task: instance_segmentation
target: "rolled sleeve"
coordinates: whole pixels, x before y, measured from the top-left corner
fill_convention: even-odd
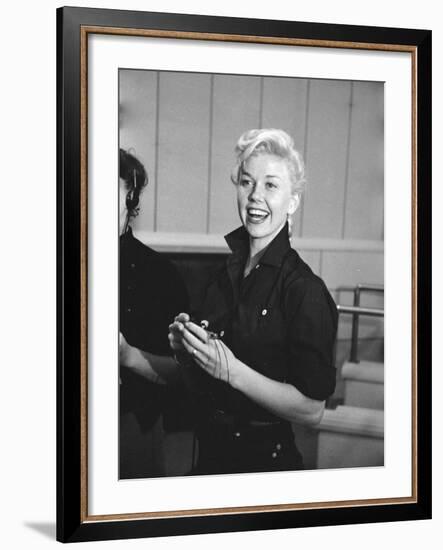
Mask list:
[[[286,310],[289,314],[288,327],[288,346],[289,350],[287,382],[293,384],[301,393],[310,398],[323,401],[334,392],[336,381],[336,370],[333,364],[333,352],[337,328],[337,312],[335,303],[321,280],[294,281],[286,294]]]

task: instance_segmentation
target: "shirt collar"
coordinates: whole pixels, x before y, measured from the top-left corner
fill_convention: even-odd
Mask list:
[[[287,222],[268,246],[261,259],[259,264],[266,264],[274,266],[280,266],[282,262],[283,258],[290,246],[288,230],[288,225]],[[229,247],[234,254],[242,257],[248,254],[249,236],[247,232],[243,226],[241,226],[224,237]]]

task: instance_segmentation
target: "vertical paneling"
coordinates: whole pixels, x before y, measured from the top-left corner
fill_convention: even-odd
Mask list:
[[[342,237],[342,223],[347,164],[347,156],[351,82],[312,80],[309,87],[309,107],[308,111],[306,157],[308,183],[304,204],[302,235],[306,237],[323,237],[338,238]]]
[[[353,286],[359,283],[365,283],[384,284],[384,255],[382,252],[344,251],[323,251],[322,273],[322,277],[329,288],[336,289],[342,285]]]
[[[267,128],[271,127],[285,130],[293,137],[296,148],[303,154],[305,143],[305,128],[306,108],[307,80],[303,79],[268,77],[264,77],[263,87],[262,126]]]
[[[120,147],[127,149],[134,153],[144,165],[148,174],[149,183],[140,198],[140,213],[134,222],[135,227],[142,230],[154,230],[155,190],[156,185],[155,176],[156,171],[155,160],[156,128],[156,113],[157,99],[156,94],[158,77],[156,71],[126,70],[119,70],[119,91],[120,95],[119,118]]]
[[[283,129],[293,137],[295,146],[300,153],[304,156],[305,146],[306,113],[308,80],[303,79],[267,77],[263,79],[262,127]],[[300,236],[300,229],[301,217],[299,211],[294,217],[292,232],[294,236]]]
[[[160,74],[159,89],[158,195],[157,208],[158,231],[206,232],[207,211],[209,118],[210,104],[210,75],[166,72]]]
[[[230,179],[235,160],[234,149],[240,135],[246,130],[258,127],[260,118],[260,78],[231,75],[216,75],[214,79],[213,100],[212,137],[211,155],[212,161],[210,172],[211,184],[209,227],[210,233],[226,233],[239,225],[235,195],[235,188]]]
[[[235,188],[230,181],[236,141],[243,131],[260,126],[282,128],[294,137],[295,145],[305,155],[308,183],[304,204],[296,214],[293,226],[293,236],[362,239],[383,239],[383,83],[353,82],[231,75],[212,75],[130,70],[121,70],[120,75],[120,143],[123,148],[132,149],[146,167],[150,182],[141,199],[141,212],[135,223],[136,228],[144,230],[225,233],[239,224],[235,198]]]
[[[348,181],[344,222],[344,237],[360,239],[383,239],[383,202],[384,180],[383,168],[384,164],[384,92],[383,83],[371,82],[354,82],[353,87],[353,97],[351,119],[349,157]]]

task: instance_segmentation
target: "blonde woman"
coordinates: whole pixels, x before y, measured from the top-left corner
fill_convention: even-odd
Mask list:
[[[294,440],[291,423],[316,424],[321,419],[327,397],[333,393],[335,386],[335,372],[332,355],[337,325],[336,307],[323,281],[315,275],[290,244],[288,222],[299,206],[304,184],[304,164],[289,135],[282,130],[261,129],[247,131],[240,137],[236,148],[237,162],[233,175],[241,226],[225,237],[231,252],[224,267],[207,288],[205,300],[197,317],[192,319],[188,313],[180,313],[170,327],[169,342],[188,381],[198,378],[196,393],[199,410],[196,432],[198,443],[198,459],[193,474],[203,474],[286,470],[302,469],[303,462]]]

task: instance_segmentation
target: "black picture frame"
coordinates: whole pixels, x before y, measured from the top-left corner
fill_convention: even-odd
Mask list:
[[[431,518],[431,194],[431,30],[422,30],[236,18],[69,7],[57,9],[57,277],[57,540],[67,542],[255,530],[423,519]],[[203,39],[238,40],[246,36],[259,41],[270,37],[270,42],[289,41],[307,45],[320,40],[326,48],[343,44],[362,49],[383,46],[394,51],[399,48],[411,52],[415,59],[413,142],[414,213],[413,238],[414,287],[413,292],[413,339],[415,343],[414,418],[414,496],[408,500],[395,499],[374,504],[333,503],[329,506],[252,512],[197,513],[179,517],[154,517],[147,519],[125,519],[88,518],[85,486],[87,482],[85,429],[87,418],[85,357],[87,346],[85,312],[87,305],[87,261],[85,251],[87,231],[87,192],[84,184],[87,171],[84,142],[86,130],[84,89],[82,85],[82,59],[86,58],[84,38],[91,27],[100,28],[102,32],[118,33],[118,29],[180,34],[184,38],[204,33]]]

